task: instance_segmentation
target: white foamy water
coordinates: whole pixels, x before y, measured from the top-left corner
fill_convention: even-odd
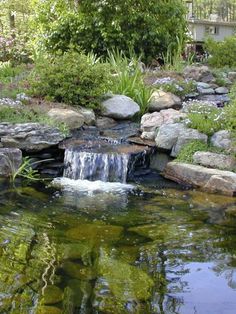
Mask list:
[[[96,193],[112,193],[110,192],[122,193],[126,191],[130,191],[134,189],[135,188],[134,186],[130,184],[126,184],[118,182],[109,182],[99,181],[101,180],[96,181],[80,180],[81,179],[75,180],[64,177],[59,177],[61,178],[56,178],[52,181],[52,185],[61,187],[65,190],[72,191],[77,191],[79,192],[91,194]]]
[[[82,152],[71,149],[67,149],[65,153],[64,163],[65,167],[63,176],[71,179],[90,180],[92,181],[99,180],[106,182],[108,181],[113,182],[121,182],[125,184],[128,170],[129,155],[125,154],[109,153]]]

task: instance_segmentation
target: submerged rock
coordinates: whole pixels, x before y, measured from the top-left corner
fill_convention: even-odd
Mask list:
[[[102,110],[102,115],[105,116],[116,119],[129,119],[131,118],[140,111],[140,106],[129,97],[122,95],[115,95],[110,98],[102,102],[101,106]]]
[[[17,148],[28,151],[39,151],[45,148],[56,145],[63,140],[66,136],[61,133],[58,128],[47,126],[49,125],[43,125],[39,123],[26,123],[18,124],[4,123],[0,123],[0,136],[1,142],[4,147],[12,147]]]
[[[121,236],[123,231],[123,227],[119,226],[98,224],[94,223],[95,224],[86,224],[80,225],[76,228],[71,228],[73,229],[68,230],[66,234],[69,239],[87,241],[90,243],[99,244],[102,242],[106,242],[117,241]]]
[[[116,313],[121,314],[130,312],[126,309],[132,307],[135,314],[141,305],[140,301],[145,301],[149,299],[151,295],[150,293],[154,283],[150,277],[143,271],[122,261],[110,257],[103,251],[101,251],[101,255],[98,262],[98,272],[101,277],[97,281],[95,287],[95,297],[93,305],[96,308],[105,313]]]
[[[63,263],[63,269],[68,276],[75,279],[83,280],[88,281],[96,278],[96,273],[92,267],[85,266],[75,262],[67,261]]]
[[[58,287],[53,285],[48,285],[44,291],[43,298],[43,303],[47,305],[51,304],[55,304],[61,302],[63,299],[63,294],[62,290]]]
[[[215,169],[208,168],[201,166],[189,164],[178,162],[169,162],[164,170],[163,175],[167,178],[177,182],[181,184],[190,184],[190,185],[202,188],[207,191],[216,192],[227,195],[234,196],[236,195],[236,174],[232,172]]]
[[[52,306],[41,306],[37,309],[36,314],[61,314],[63,313],[62,310],[56,307]]]

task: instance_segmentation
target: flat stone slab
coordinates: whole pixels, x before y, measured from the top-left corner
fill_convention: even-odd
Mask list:
[[[179,183],[182,184],[186,184],[197,187],[201,188],[205,191],[233,196],[236,196],[236,174],[233,172],[220,170],[216,169],[208,168],[201,166],[183,163],[174,161],[167,164],[163,172],[164,177]]]
[[[59,129],[38,123],[26,123],[18,124],[4,123],[0,123],[0,137],[3,147],[12,147],[21,149],[27,151],[39,151],[46,148],[56,145],[63,140],[66,136],[59,131]]]

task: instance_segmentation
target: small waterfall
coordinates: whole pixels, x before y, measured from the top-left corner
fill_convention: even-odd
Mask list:
[[[76,180],[78,179],[83,180],[88,180],[92,181],[99,180],[106,182],[120,182],[125,183],[128,171],[129,155],[124,153],[120,154],[114,152],[100,153],[91,152],[74,150],[70,148],[65,151],[64,165],[65,163],[64,173],[64,177]]]

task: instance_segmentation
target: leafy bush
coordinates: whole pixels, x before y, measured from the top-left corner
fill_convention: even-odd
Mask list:
[[[144,59],[151,59],[156,57],[167,50],[167,47],[171,46],[173,51],[177,49],[177,38],[182,38],[185,40],[186,23],[185,14],[185,7],[181,0],[172,1],[160,0],[159,1],[153,0],[148,1],[144,0],[117,0],[99,1],[85,0],[79,1],[77,9],[69,6],[66,1],[58,1],[47,0],[39,2],[36,10],[37,14],[37,28],[43,30],[43,36],[46,40],[46,48],[54,52],[60,50],[64,52],[72,45],[83,50],[87,53],[92,50],[99,55],[105,55],[107,51],[116,48],[124,51],[127,55],[131,49],[137,54],[143,54]],[[53,10],[51,10],[53,1]]]
[[[210,55],[209,60],[208,60],[210,65],[220,68],[221,67],[230,67],[228,68],[236,67],[236,36],[231,36],[233,37],[227,37],[224,41],[218,42],[217,42],[212,39],[208,39],[206,42],[205,46]]]
[[[17,33],[15,33],[10,36],[0,36],[0,61],[4,62],[9,61],[14,64],[26,63],[30,61],[31,61],[31,52],[28,43],[28,39],[26,35],[22,35]]]
[[[181,162],[192,163],[193,163],[193,156],[195,152],[200,151],[209,151],[209,149],[208,144],[199,140],[193,140],[185,145],[181,150],[177,156],[176,160]]]
[[[127,58],[123,52],[108,52],[108,57],[107,61],[108,61],[111,67],[112,72],[115,74],[115,78],[114,83],[112,87],[112,92],[115,94],[122,94],[127,96],[131,98],[139,104],[140,108],[140,115],[144,114],[148,109],[149,101],[153,92],[153,88],[149,87],[144,84],[142,72],[141,67],[140,59],[134,56],[131,58]]]
[[[197,129],[198,131],[208,135],[211,135],[220,130],[224,129],[226,125],[225,111],[221,108],[217,108],[214,104],[197,101],[192,101],[183,104],[183,111],[187,112],[188,119],[186,123],[190,128]]]
[[[99,104],[99,97],[106,92],[109,91],[112,85],[112,78],[109,65],[105,63],[95,62],[91,62],[91,57],[89,58],[85,55],[70,51],[61,56],[57,56],[54,58],[44,58],[39,60],[35,68],[34,74],[31,80],[32,94],[38,96],[46,96],[51,99],[73,105],[81,105],[87,107],[97,108]]]

